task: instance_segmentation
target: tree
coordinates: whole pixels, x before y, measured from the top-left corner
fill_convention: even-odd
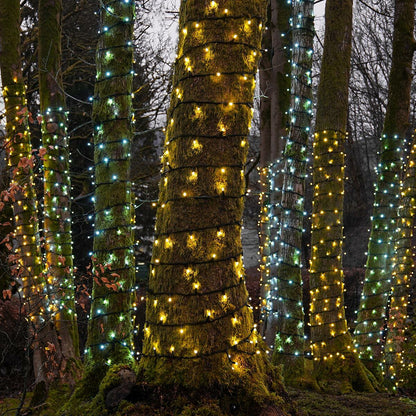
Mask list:
[[[273,361],[284,365],[284,376],[286,381],[295,380],[304,375],[304,330],[303,297],[301,267],[302,237],[304,209],[304,195],[308,142],[312,113],[312,65],[314,32],[313,21],[313,1],[307,0],[294,3],[291,21],[292,33],[292,81],[291,92],[290,125],[288,137],[283,155],[282,172],[284,177],[283,182],[281,206],[279,253],[275,274],[276,298],[272,312],[277,315],[277,320]]]
[[[391,290],[386,339],[383,360],[383,373],[385,384],[395,390],[401,385],[403,381],[398,375],[403,367],[405,359],[403,352],[403,348],[408,335],[407,330],[408,308],[410,293],[410,280],[412,276],[414,266],[412,248],[416,193],[416,185],[415,180],[416,176],[415,168],[416,144],[414,139],[412,147],[406,167],[405,176],[402,182],[400,191],[401,199],[400,205],[398,211],[398,225],[394,240],[394,255],[392,273],[393,284]]]
[[[27,107],[25,85],[21,68],[20,45],[20,6],[18,2],[11,0],[1,0],[0,5],[0,66],[6,114],[6,146],[11,174],[11,180],[7,198],[13,202],[14,228],[13,234],[8,238],[16,242],[16,253],[9,257],[13,263],[13,271],[15,279],[19,282],[26,314],[31,323],[29,336],[32,340],[34,349],[33,362],[36,384],[45,387],[47,382],[48,363],[45,357],[47,342],[51,340],[47,338],[49,320],[47,310],[48,305],[44,278],[42,274],[42,264],[39,240],[39,232],[37,216],[37,202],[33,182],[33,168],[32,149],[30,138],[29,121],[31,117]]]
[[[342,247],[343,228],[342,223],[344,184],[344,157],[343,148],[346,135],[348,100],[348,86],[351,50],[352,10],[352,0],[333,1],[327,0],[325,12],[325,39],[317,101],[317,110],[314,143],[313,182],[314,191],[312,213],[312,221],[310,279],[310,292],[311,296],[310,315],[312,350],[314,361],[314,373],[319,385],[325,390],[337,390],[346,391],[353,388],[364,391],[374,391],[362,364],[353,350],[352,339],[348,331],[345,315],[343,294]]]
[[[67,123],[65,99],[62,81],[61,60],[61,35],[62,1],[39,0],[39,86],[40,108],[42,116],[42,141],[43,147],[41,151],[43,161],[44,183],[44,230],[46,261],[46,270],[48,286],[53,288],[50,292],[49,298],[54,307],[53,319],[57,333],[56,357],[58,366],[56,374],[64,374],[64,379],[74,382],[73,377],[75,373],[73,366],[79,359],[79,352],[78,331],[76,318],[74,292],[71,224],[69,154],[67,138]]]
[[[267,28],[263,40],[264,55],[261,60],[260,77],[261,100],[260,105],[260,133],[261,137],[260,164],[260,180],[262,188],[260,199],[260,261],[262,300],[260,326],[261,333],[267,345],[273,348],[276,326],[275,317],[273,313],[276,294],[274,281],[275,275],[274,265],[278,256],[278,233],[279,227],[282,177],[281,172],[281,158],[287,131],[288,112],[290,104],[290,80],[289,76],[290,68],[289,49],[290,51],[289,21],[291,10],[291,3],[271,0],[268,6],[268,16]]]
[[[114,364],[133,365],[131,312],[132,308],[132,289],[134,282],[133,236],[134,211],[130,178],[130,149],[132,138],[132,112],[133,46],[132,42],[134,15],[134,1],[115,2],[107,0],[102,3],[100,10],[101,28],[96,60],[97,66],[97,76],[94,97],[93,117],[95,125],[94,152],[95,174],[94,281],[87,345],[87,373],[84,381],[92,383],[91,389],[97,392],[99,383],[106,372],[108,366]]]
[[[146,314],[145,338],[140,368],[145,381],[157,386],[158,392],[167,390],[165,397],[175,399],[175,395],[186,394],[187,411],[193,413],[198,409],[217,414],[231,414],[232,407],[237,414],[259,414],[276,404],[269,391],[269,382],[266,378],[267,361],[259,345],[245,286],[240,235],[244,193],[244,165],[247,149],[247,136],[252,114],[252,103],[266,3],[262,0],[247,2],[186,0],[180,4],[180,36],[173,80],[173,90],[169,112],[156,224],[156,239],[154,244]],[[277,405],[287,410],[286,403]]]
[[[412,61],[414,50],[414,2],[409,0],[396,0],[395,5],[395,21],[394,25],[392,66],[390,72],[388,101],[381,142],[381,149],[372,220],[372,225],[369,243],[366,270],[366,274],[355,331],[355,342],[361,357],[369,369],[380,377],[382,356],[383,333],[386,317],[388,299],[392,283],[392,262],[394,246],[394,235],[397,224],[397,210],[399,205],[400,189],[400,177],[402,168],[403,148],[409,124],[410,102],[410,93],[412,77]]]

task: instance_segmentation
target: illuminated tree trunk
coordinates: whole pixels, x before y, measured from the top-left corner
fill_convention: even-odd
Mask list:
[[[64,374],[63,379],[73,378],[74,372],[73,364],[79,357],[78,331],[75,311],[70,205],[69,149],[67,144],[65,101],[62,82],[61,59],[61,30],[62,0],[39,0],[39,84],[40,106],[42,117],[42,132],[44,179],[44,228],[46,263],[46,271],[48,286],[54,288],[49,291],[49,298],[54,307],[53,319],[59,345],[55,346],[60,355],[55,357],[59,366],[56,373]]]
[[[344,308],[342,258],[344,177],[344,146],[348,104],[348,85],[350,65],[352,18],[352,0],[327,0],[325,14],[325,40],[319,87],[314,145],[313,178],[314,193],[312,212],[312,248],[310,270],[310,290],[311,296],[310,315],[312,350],[314,361],[314,373],[321,388],[325,390],[337,390],[343,392],[353,389],[367,391],[373,390],[363,366],[353,351],[352,339],[348,331]]]
[[[6,147],[8,155],[8,161],[11,171],[11,182],[9,190],[9,198],[13,201],[14,231],[13,235],[15,250],[12,260],[15,264],[13,268],[16,279],[21,283],[21,290],[26,313],[31,322],[29,336],[33,342],[34,351],[33,356],[33,363],[36,385],[47,385],[45,354],[44,346],[47,339],[45,333],[49,324],[46,310],[47,300],[45,284],[42,273],[37,214],[37,204],[33,181],[33,172],[32,149],[30,141],[29,122],[30,117],[26,102],[26,93],[21,68],[20,45],[20,3],[13,0],[1,0],[0,5],[0,67],[6,114]]]
[[[303,298],[301,268],[301,253],[303,222],[305,176],[306,172],[307,147],[312,113],[312,80],[311,76],[314,32],[313,15],[313,1],[307,0],[294,3],[291,21],[292,33],[292,79],[289,135],[283,155],[283,172],[284,178],[282,194],[279,251],[279,258],[274,276],[273,284],[276,288],[276,298],[273,303],[274,307],[272,312],[276,315],[276,322],[275,347],[273,355],[273,362],[284,365],[284,375],[286,382],[299,378],[304,372],[304,327]]]
[[[264,37],[270,41],[267,46],[265,64],[270,63],[269,70],[269,87],[263,100],[268,101],[269,109],[269,116],[261,114],[263,126],[266,130],[261,133],[262,146],[261,151],[261,178],[262,190],[260,202],[261,206],[260,225],[261,236],[266,236],[260,239],[262,298],[261,315],[261,333],[267,345],[273,347],[276,330],[275,317],[272,312],[273,304],[276,294],[272,280],[274,275],[272,268],[276,262],[278,254],[278,246],[277,242],[280,219],[282,178],[281,171],[281,158],[284,147],[287,123],[287,114],[290,104],[290,81],[289,74],[290,70],[289,53],[290,45],[288,32],[291,9],[290,3],[275,0],[271,0],[269,6],[269,16],[268,29]]]
[[[405,177],[401,185],[401,201],[398,213],[398,226],[395,236],[395,245],[392,274],[393,280],[393,285],[391,291],[389,315],[387,325],[387,331],[386,342],[383,361],[385,384],[396,390],[402,382],[397,376],[404,364],[403,347],[405,342],[406,336],[408,312],[407,311],[410,293],[410,280],[413,276],[414,265],[412,247],[414,220],[414,216],[416,212],[416,171],[415,167],[416,153],[416,143],[414,139],[406,170]]]
[[[392,282],[392,263],[394,243],[393,238],[397,224],[396,217],[399,204],[399,191],[404,139],[409,125],[410,97],[410,90],[412,78],[412,62],[414,47],[413,31],[414,27],[414,2],[410,0],[395,0],[395,18],[393,40],[393,53],[389,84],[389,93],[386,114],[381,142],[381,151],[378,169],[379,174],[376,186],[371,231],[368,250],[365,280],[355,330],[355,342],[361,357],[369,369],[375,374],[380,376],[383,344],[383,330],[385,326],[387,305]]]
[[[87,345],[87,373],[99,380],[106,370],[106,365],[117,364],[131,365],[134,360],[132,353],[132,325],[131,320],[132,298],[132,288],[134,284],[134,267],[132,226],[134,222],[134,210],[132,198],[130,176],[130,153],[133,115],[132,111],[133,51],[132,41],[134,14],[134,2],[105,0],[101,5],[101,29],[96,58],[97,70],[93,114],[95,125],[94,155],[95,167],[95,220],[94,243],[94,282]]]
[[[270,290],[269,277],[270,279],[270,269],[268,265],[270,253],[270,227],[271,225],[269,213],[270,205],[269,171],[271,138],[271,104],[270,95],[272,92],[271,77],[272,79],[272,62],[271,58],[272,44],[272,32],[269,27],[271,20],[270,1],[267,8],[267,17],[266,28],[263,35],[262,42],[262,46],[263,52],[260,60],[259,67],[260,107],[260,126],[259,130],[260,134],[260,163],[259,167],[260,183],[261,188],[259,200],[260,210],[258,225],[259,235],[259,251],[260,259],[259,263],[260,279],[260,334],[265,337],[265,326],[268,314],[267,294]]]
[[[257,344],[259,337],[254,328],[252,314],[245,285],[242,258],[241,227],[244,193],[244,167],[248,147],[247,136],[252,115],[252,103],[266,2],[262,0],[246,2],[225,1],[220,3],[195,0],[182,1],[180,15],[180,37],[173,81],[173,92],[169,111],[156,227],[156,240],[154,245],[146,315],[145,341],[140,366],[147,380],[169,390],[173,387],[204,393],[200,397],[206,397],[208,393],[222,405],[217,414],[231,414],[230,403],[236,403],[241,414],[261,414],[264,409],[275,403],[271,398],[266,377],[267,360]],[[230,400],[218,400],[227,396]],[[196,403],[197,408],[204,405]]]

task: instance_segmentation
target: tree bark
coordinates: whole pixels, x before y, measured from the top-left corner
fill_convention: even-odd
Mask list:
[[[374,390],[363,367],[353,350],[352,339],[348,331],[344,310],[342,258],[344,174],[344,155],[343,150],[346,133],[348,102],[348,85],[350,66],[352,19],[352,0],[327,0],[325,12],[325,40],[319,87],[314,144],[313,179],[314,192],[312,212],[312,246],[310,272],[310,290],[311,296],[310,315],[312,350],[314,361],[314,373],[321,388],[325,390],[337,390],[344,392],[353,389],[367,391]]]
[[[390,71],[388,101],[381,143],[381,151],[378,169],[379,174],[376,186],[371,231],[368,250],[365,280],[354,334],[357,348],[367,367],[377,376],[381,376],[382,347],[384,342],[383,335],[386,322],[387,305],[392,282],[392,262],[394,247],[394,235],[397,224],[397,211],[400,199],[400,175],[402,168],[403,146],[409,124],[410,102],[410,91],[412,79],[412,62],[414,47],[413,31],[414,27],[414,2],[410,0],[396,0],[395,7],[392,66]]]

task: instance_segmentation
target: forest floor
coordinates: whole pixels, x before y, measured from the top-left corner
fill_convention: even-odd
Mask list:
[[[340,395],[325,394],[303,390],[292,389],[288,388],[289,395],[298,403],[298,408],[303,410],[305,416],[416,416],[416,401],[409,398],[397,396],[393,396],[386,393],[375,393],[371,394],[365,393],[355,393]]]
[[[406,397],[394,396],[384,393],[365,394],[355,393],[340,395],[325,394],[303,390],[293,389],[288,389],[289,393],[293,400],[297,402],[298,408],[303,412],[302,416],[416,416],[416,401]],[[45,407],[41,407],[38,411],[29,410],[27,407],[31,397],[31,393],[28,393],[25,404],[22,409],[20,415],[23,416],[33,415],[44,416],[52,416],[56,415],[56,409],[65,401],[62,396],[52,398],[50,405]],[[0,399],[0,416],[15,415],[20,403],[20,399],[16,397],[14,399],[6,398]]]

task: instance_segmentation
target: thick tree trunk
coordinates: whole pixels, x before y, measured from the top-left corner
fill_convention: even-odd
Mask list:
[[[133,117],[132,108],[133,52],[132,42],[134,14],[134,2],[117,2],[107,0],[102,2],[101,11],[101,29],[96,58],[97,70],[93,115],[95,126],[94,154],[95,168],[95,198],[94,265],[94,282],[87,345],[87,376],[95,377],[98,382],[106,370],[106,365],[119,364],[131,365],[134,361],[132,349],[132,325],[131,321],[132,299],[132,290],[134,283],[133,235],[134,213],[130,177],[130,153]]]
[[[383,330],[385,326],[388,300],[392,282],[392,263],[394,244],[394,235],[397,224],[396,217],[400,199],[400,173],[402,169],[403,146],[409,123],[410,101],[410,90],[412,78],[412,62],[414,47],[413,31],[414,27],[414,0],[395,0],[395,16],[393,40],[393,51],[392,64],[389,81],[389,93],[386,114],[381,142],[381,151],[378,169],[379,174],[376,186],[371,232],[369,241],[365,279],[355,331],[355,341],[361,358],[365,360],[366,366],[377,376],[381,375],[382,366]]]
[[[344,392],[353,389],[368,391],[374,390],[363,367],[353,350],[352,339],[348,331],[344,308],[342,258],[344,177],[344,146],[348,104],[348,86],[351,50],[352,10],[352,0],[327,0],[325,14],[326,27],[324,49],[318,93],[316,128],[314,146],[313,178],[314,192],[312,212],[312,247],[310,271],[310,288],[311,298],[310,315],[312,350],[314,361],[314,372],[319,385],[325,390],[337,390]]]
[[[33,357],[33,364],[36,383],[45,385],[47,381],[48,364],[45,360],[45,346],[50,339],[49,334],[49,320],[47,310],[48,303],[46,294],[45,282],[42,272],[37,213],[37,202],[33,182],[33,172],[32,149],[30,140],[29,121],[30,117],[26,101],[26,91],[21,69],[20,44],[20,3],[13,0],[1,0],[0,5],[0,67],[6,114],[6,148],[8,155],[8,161],[11,171],[11,182],[9,190],[9,199],[13,201],[14,228],[13,241],[15,248],[12,258],[14,265],[13,269],[17,280],[21,283],[21,291],[26,313],[31,322],[29,336],[33,341],[34,352]]]
[[[69,161],[69,152],[66,129],[65,99],[63,89],[61,67],[61,32],[62,0],[39,0],[39,84],[40,106],[42,117],[42,133],[44,180],[44,228],[46,263],[46,271],[49,290],[49,297],[54,309],[53,320],[59,344],[55,346],[56,350],[55,359],[57,363],[56,376],[66,382],[74,383],[78,368],[79,352],[78,331],[76,319],[74,292],[71,223]]]
[[[169,390],[173,387],[203,392],[203,397],[209,394],[217,399],[226,393],[237,405],[241,414],[261,414],[270,402],[276,404],[270,393],[265,369],[266,359],[259,344],[259,337],[253,325],[253,318],[244,281],[241,239],[241,223],[244,193],[244,167],[248,145],[247,138],[252,112],[252,104],[263,22],[266,6],[263,0],[245,2],[225,1],[220,3],[195,0],[182,1],[180,17],[180,37],[173,81],[173,91],[168,119],[156,229],[156,240],[154,245],[146,315],[145,342],[140,366],[147,380]],[[223,414],[231,414],[224,400],[220,400]],[[288,407],[284,404],[279,404],[280,409]]]
[[[291,22],[292,34],[292,75],[290,119],[289,135],[283,155],[283,170],[284,180],[282,192],[280,237],[279,248],[279,258],[273,278],[272,284],[275,288],[272,314],[276,315],[276,335],[273,357],[273,362],[283,364],[285,382],[295,381],[304,375],[304,327],[303,298],[301,268],[301,249],[303,224],[304,194],[306,167],[307,149],[312,113],[312,80],[311,75],[313,51],[314,26],[313,21],[313,0],[297,1],[293,6]]]

